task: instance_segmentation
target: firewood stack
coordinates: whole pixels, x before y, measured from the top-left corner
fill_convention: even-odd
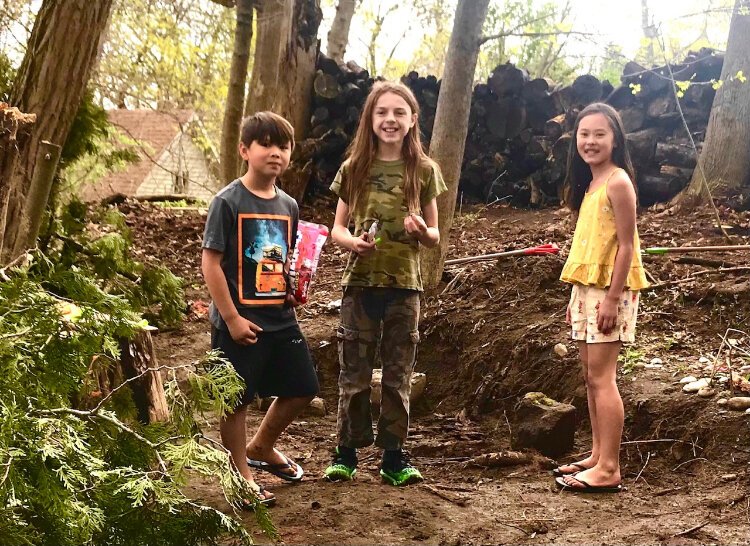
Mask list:
[[[313,84],[313,105],[309,137],[298,144],[292,160],[310,177],[310,189],[319,191],[328,187],[343,160],[346,149],[353,138],[356,131],[360,113],[374,80],[370,76],[367,70],[350,61],[340,65],[334,60],[319,52],[316,75]]]
[[[621,113],[637,176],[641,203],[645,205],[670,199],[686,185],[696,164],[696,158],[679,114],[668,66],[656,67],[649,70],[631,61],[624,67],[620,85],[616,87],[591,75],[580,75],[570,86],[560,86],[545,78],[531,79],[524,70],[508,63],[496,67],[486,82],[477,84],[473,92],[459,191],[467,198],[489,201],[505,199],[518,206],[539,206],[560,201],[572,129],[577,115],[588,103],[606,101]],[[373,81],[366,70],[351,62],[341,65],[321,54],[315,80],[311,138],[303,142],[296,155],[304,158],[312,173],[312,191],[326,188],[330,183],[356,130],[360,110]],[[679,101],[693,137],[700,150],[715,93],[710,81],[720,79],[723,56],[706,48],[691,53],[681,64],[670,66],[675,80],[691,82]],[[401,79],[415,93],[421,109],[420,126],[426,146],[431,138],[440,84],[435,77],[410,72]]]
[[[573,126],[580,110],[591,102],[604,101],[616,108],[622,117],[638,181],[641,202],[645,205],[668,200],[679,192],[690,179],[696,158],[678,111],[674,92],[666,65],[648,70],[631,61],[624,67],[621,85],[616,88],[590,75],[579,76],[570,86],[557,86],[545,79],[529,79],[526,72],[509,63],[496,68],[486,83],[478,84],[474,90],[468,135],[462,170],[460,191],[483,200],[508,199],[514,204],[524,206],[558,202],[561,196]],[[675,80],[692,82],[679,100],[692,134],[700,150],[715,92],[710,82],[720,78],[723,57],[707,48],[689,54],[683,63],[671,67]]]

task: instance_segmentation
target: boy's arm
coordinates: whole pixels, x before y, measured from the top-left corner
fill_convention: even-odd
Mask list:
[[[224,273],[221,267],[222,252],[216,250],[204,248],[202,252],[202,272],[210,295],[221,316],[227,325],[233,340],[239,344],[247,345],[257,342],[257,332],[261,332],[262,328],[241,316],[238,312],[231,298]]]

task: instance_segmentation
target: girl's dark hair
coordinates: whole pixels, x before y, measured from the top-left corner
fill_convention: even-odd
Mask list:
[[[286,119],[279,115],[268,111],[263,111],[254,114],[243,119],[240,132],[240,140],[244,145],[249,147],[254,141],[264,145],[273,144],[278,146],[289,145],[294,148],[294,131],[293,127]]]
[[[577,148],[577,133],[581,120],[587,116],[595,114],[603,114],[608,121],[614,136],[614,146],[612,152],[612,160],[614,164],[626,171],[633,185],[637,195],[637,186],[635,182],[635,174],[625,140],[625,131],[620,117],[617,111],[609,105],[602,103],[592,103],[584,108],[577,117],[572,133],[568,156],[566,176],[564,184],[564,202],[573,212],[579,210],[587,189],[592,179],[592,174],[590,168],[580,155]]]

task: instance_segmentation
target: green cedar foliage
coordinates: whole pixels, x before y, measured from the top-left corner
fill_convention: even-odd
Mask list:
[[[204,437],[193,416],[204,412],[223,416],[237,401],[244,387],[232,367],[211,352],[197,363],[168,368],[166,391],[173,419],[168,423],[143,425],[133,420],[127,387],[100,394],[95,376],[110,372],[121,338],[130,338],[142,321],[126,298],[105,292],[91,274],[75,266],[62,271],[37,252],[33,267],[1,272],[4,279],[0,284],[0,534],[3,546],[34,545],[78,546],[83,545],[202,545],[252,542],[239,520],[184,496],[183,489],[192,474],[216,479],[229,502],[235,504],[242,498],[251,498],[245,481],[230,467],[228,455],[219,444]],[[261,527],[276,537],[266,512],[260,506],[256,512]],[[81,311],[73,320],[62,314],[71,299]]]
[[[174,328],[183,320],[186,305],[183,290],[183,281],[163,266],[153,263],[144,264],[134,259],[131,251],[132,237],[123,215],[114,208],[97,208],[89,210],[84,203],[74,200],[65,206],[59,218],[55,220],[50,232],[54,234],[43,247],[47,259],[40,262],[33,269],[49,282],[54,282],[67,297],[67,276],[79,273],[97,278],[100,286],[105,292],[122,296],[137,311],[153,324],[162,328]]]

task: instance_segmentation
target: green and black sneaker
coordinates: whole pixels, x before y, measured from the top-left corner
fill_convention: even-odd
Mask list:
[[[384,453],[380,473],[383,480],[395,486],[401,486],[416,483],[423,481],[423,477],[419,471],[411,465],[408,454],[400,449],[398,450],[386,450]]]
[[[338,446],[335,452],[332,464],[325,469],[323,477],[330,481],[344,481],[352,480],[356,472],[357,460],[356,449]]]

